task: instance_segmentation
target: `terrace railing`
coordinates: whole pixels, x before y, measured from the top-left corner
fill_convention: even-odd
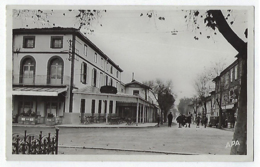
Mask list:
[[[13,84],[16,85],[58,85],[69,85],[70,83],[70,77],[68,76],[62,75],[64,76],[59,76],[41,75],[13,75]]]
[[[49,132],[47,136],[42,135],[42,131],[41,130],[39,135],[29,134],[28,135],[26,131],[25,130],[24,135],[20,134],[13,134],[12,139],[12,154],[58,154],[58,139],[59,129],[56,129],[56,133],[55,135],[51,135]]]

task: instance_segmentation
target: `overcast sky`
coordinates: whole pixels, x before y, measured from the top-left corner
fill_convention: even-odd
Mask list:
[[[122,80],[125,84],[131,81],[133,71],[135,75],[135,79],[141,82],[158,78],[165,80],[172,80],[173,84],[173,90],[177,96],[177,101],[183,97],[191,97],[196,94],[193,84],[197,75],[203,72],[205,68],[209,68],[214,62],[225,61],[226,66],[232,63],[235,59],[237,52],[223,37],[217,30],[214,36],[214,31],[208,28],[203,24],[203,20],[199,20],[200,26],[200,30],[196,30],[191,26],[195,26],[190,21],[186,22],[185,16],[187,12],[179,10],[159,10],[153,11],[153,17],[150,18],[145,14],[150,11],[142,10],[107,10],[107,12],[102,13],[102,17],[94,21],[91,26],[95,32],[85,35],[94,43],[117,64],[123,69]],[[48,16],[49,24],[44,25],[44,27],[51,27],[53,23],[57,26],[66,27],[75,27],[75,12],[61,11],[54,10],[53,14]],[[244,32],[247,27],[247,16],[245,11],[240,11],[234,10],[228,20],[228,24],[233,21],[232,28],[238,35],[241,39],[246,40],[244,36]],[[33,23],[34,19],[28,19],[14,18],[13,28],[38,28],[43,27],[42,22],[38,23]],[[158,17],[164,17],[166,20],[159,20]],[[223,10],[225,16],[229,13]],[[195,41],[194,36],[200,38]],[[198,11],[202,14],[206,11]],[[176,34],[172,35],[173,30]],[[201,31],[202,35],[199,34]]]

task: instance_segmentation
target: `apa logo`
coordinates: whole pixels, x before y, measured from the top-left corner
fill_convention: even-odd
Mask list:
[[[227,143],[225,148],[231,148],[229,147],[240,145],[239,141],[237,139],[236,141],[228,142]]]

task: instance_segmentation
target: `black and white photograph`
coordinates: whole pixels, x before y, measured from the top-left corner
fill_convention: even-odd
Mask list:
[[[86,6],[47,6],[35,5],[31,6],[7,5],[7,35],[6,92],[6,129],[6,160],[26,160],[37,159],[45,161],[47,155],[53,160],[78,160],[93,161],[119,160],[143,161],[142,156],[147,161],[161,161],[165,158],[172,161],[253,161],[254,101],[254,60],[255,56],[254,39],[254,6],[248,6],[127,6]]]

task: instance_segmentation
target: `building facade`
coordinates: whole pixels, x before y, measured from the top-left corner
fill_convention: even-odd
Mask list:
[[[237,59],[230,65],[220,73],[220,75],[216,77],[213,81],[215,82],[215,89],[214,96],[215,100],[213,105],[215,110],[214,115],[219,116],[219,111],[221,105],[223,117],[227,122],[228,123],[234,122],[236,120],[237,112],[237,104],[240,91],[241,80],[242,72],[242,62],[238,59]]]
[[[38,116],[39,123],[45,123],[46,118],[51,115],[66,124],[75,123],[80,123],[83,117],[88,116],[105,117],[127,112],[127,110],[121,111],[122,105],[132,107],[134,103],[135,109],[132,115],[137,123],[142,122],[154,121],[152,117],[152,112],[157,112],[159,106],[153,101],[149,101],[149,97],[151,90],[146,86],[139,84],[140,88],[134,90],[134,94],[132,87],[135,83],[125,84],[121,82],[121,77],[123,70],[94,44],[78,30],[73,28],[44,28],[42,29],[14,29],[13,32],[13,92],[13,115],[20,115],[26,113],[30,114],[33,113]],[[101,88],[105,86],[109,86],[116,89],[116,93],[101,93]],[[139,92],[136,96],[137,91]]]

